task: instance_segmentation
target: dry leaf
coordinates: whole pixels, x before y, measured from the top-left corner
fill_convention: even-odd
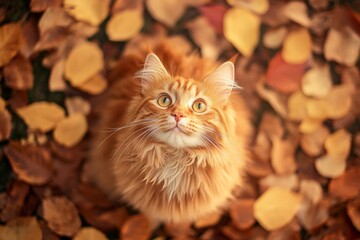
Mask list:
[[[271,152],[271,163],[275,171],[279,174],[288,174],[292,173],[297,170],[295,169],[297,168],[294,156],[295,154],[296,147],[297,143],[291,139],[285,139],[275,138],[273,141],[273,146]]]
[[[253,52],[258,43],[259,37],[260,20],[258,16],[249,11],[239,7],[235,7],[228,10],[224,17],[224,34],[225,38],[235,46],[239,52],[241,52],[245,57],[249,57]]]
[[[65,197],[50,197],[42,200],[43,216],[46,221],[50,229],[52,229],[56,233],[61,236],[65,236],[70,237],[74,236],[79,230],[81,226],[81,222],[79,217],[78,212],[74,204]]]
[[[269,8],[269,1],[267,0],[247,1],[249,0],[227,0],[228,3],[233,6],[239,7],[243,7],[249,10],[253,11],[258,14],[263,14],[267,12]]]
[[[343,200],[346,200],[359,196],[360,192],[360,185],[358,184],[360,181],[360,166],[355,166],[357,167],[350,168],[346,171],[344,175],[343,175],[338,178],[331,180],[329,187],[329,193],[333,196],[338,197]]]
[[[106,240],[108,239],[105,234],[104,234],[95,228],[91,227],[84,227],[80,229],[74,237],[73,240]]]
[[[307,102],[307,97],[300,91],[296,91],[298,92],[295,92],[289,97],[288,102],[288,116],[290,120],[297,120],[297,121],[301,120],[306,119],[307,115],[307,108],[306,110]]]
[[[165,0],[167,1],[159,0],[147,0],[146,3],[148,10],[150,13],[155,19],[169,27],[173,27],[183,14],[185,13],[186,7],[185,3],[183,1],[171,0]]]
[[[194,226],[199,229],[202,228],[209,227],[217,224],[220,220],[222,215],[221,212],[214,212],[214,213],[206,215],[198,219],[194,222]]]
[[[265,100],[270,103],[270,104],[276,112],[280,114],[283,118],[284,117],[288,115],[287,113],[285,100],[284,96],[279,94],[278,92],[274,91],[273,90],[266,87],[263,81],[259,81],[256,85],[256,92]]]
[[[315,9],[318,10],[324,9],[328,6],[329,2],[329,0],[309,0],[310,5]]]
[[[299,185],[299,179],[297,175],[293,173],[293,174],[284,175],[278,176],[280,175],[270,174],[263,178],[259,181],[260,189],[261,192],[265,192],[268,189],[273,187],[277,187],[286,188],[291,190],[295,190],[298,189]]]
[[[22,35],[21,34],[21,29],[20,24],[16,23],[10,23],[0,27],[0,68],[8,63],[9,63],[12,58],[15,57],[21,46]]]
[[[57,123],[62,120],[65,116],[65,112],[61,107],[56,104],[48,102],[36,102],[26,106],[18,109],[17,112],[24,120],[29,127],[34,130],[38,129],[44,132],[46,132],[54,128]]]
[[[347,84],[343,84],[341,85],[335,86],[331,89],[329,93],[323,100],[326,113],[329,118],[336,119],[341,118],[347,115],[351,108],[353,100],[352,101],[352,96],[353,94],[351,86],[345,85]]]
[[[101,0],[89,0],[85,1],[81,0],[64,0],[64,7],[67,12],[77,20],[86,22],[92,25],[96,26],[100,25],[102,21],[106,18],[109,12],[109,1]]]
[[[300,192],[306,199],[310,200],[312,204],[318,204],[323,197],[323,191],[321,186],[318,181],[303,179],[305,180],[301,180],[300,187]]]
[[[62,3],[63,0],[31,0],[30,4],[30,8],[32,12],[41,12],[46,10],[50,7],[60,7]]]
[[[284,1],[274,0],[269,0],[269,9],[261,18],[262,22],[272,27],[278,27],[282,25],[284,25],[289,21],[287,17],[284,15],[284,11],[283,10],[285,6],[285,2]]]
[[[98,27],[90,25],[90,24],[83,22],[76,22],[70,26],[70,32],[71,32],[80,37],[89,38],[96,34],[98,31],[99,30]]]
[[[359,231],[360,231],[360,198],[358,198],[348,203],[347,207],[347,211],[348,215],[350,218],[355,228]]]
[[[216,33],[221,34],[223,33],[223,20],[224,16],[228,9],[222,4],[213,4],[211,5],[207,5],[201,6],[200,5],[199,10],[204,17],[206,18],[210,25],[212,25],[212,26]]]
[[[315,160],[315,166],[317,170],[322,176],[330,178],[335,178],[340,176],[345,172],[346,166],[346,161],[343,159],[338,159],[337,157],[327,154]]]
[[[37,23],[34,18],[30,18],[23,26],[22,24],[22,30],[23,40],[21,44],[20,53],[22,55],[26,58],[29,59],[32,55],[34,52],[34,48],[36,44],[39,40],[39,32],[38,28]]]
[[[354,66],[358,58],[360,47],[360,39],[358,35],[349,27],[345,26],[341,31],[337,29],[332,28],[328,33],[324,47],[325,58],[329,61],[333,60],[339,63],[349,66]]]
[[[144,22],[142,14],[143,13],[136,9],[134,10],[128,10],[122,11],[113,15],[110,19],[106,27],[106,32],[110,40],[115,41],[122,41],[127,40],[133,37],[139,33],[144,24]]]
[[[266,239],[267,240],[290,240],[288,239],[295,240],[299,240],[301,239],[301,235],[298,229],[293,229],[295,228],[290,225],[289,225],[273,231],[272,230]]]
[[[80,142],[86,133],[88,127],[86,118],[83,114],[79,113],[77,113],[69,116],[58,123],[53,133],[53,136],[56,141],[61,144],[67,147],[71,147],[74,146]]]
[[[273,187],[268,190],[257,199],[254,204],[254,215],[257,220],[265,229],[269,231],[277,229],[289,223],[293,218],[296,214],[300,206],[301,196],[285,188]]]
[[[305,27],[309,27],[311,21],[307,14],[307,7],[305,2],[295,1],[291,1],[286,4],[284,8],[284,14],[291,20]]]
[[[277,53],[271,60],[267,70],[265,80],[266,84],[270,86],[276,90],[280,92],[287,93],[291,93],[300,89],[300,82],[302,77],[305,70],[306,65],[305,63],[297,64],[290,64],[285,61],[280,53]]]
[[[318,156],[323,152],[323,148],[325,140],[328,136],[329,134],[329,130],[325,127],[320,125],[318,128],[313,131],[309,133],[303,134],[300,139],[300,145],[305,153],[312,157]]]
[[[282,58],[283,56],[284,61],[290,64],[300,64],[304,63],[309,60],[311,56],[312,46],[312,42],[311,37],[307,29],[303,28],[301,28],[301,29],[290,32],[286,37],[284,41],[283,48],[281,52]]]
[[[65,77],[70,81],[73,86],[78,86],[84,83],[92,77],[97,73],[103,69],[104,65],[103,54],[100,48],[94,43],[84,42],[84,43],[76,45],[74,49],[70,53],[66,61],[65,66]],[[88,60],[91,59],[91,61]]]
[[[315,67],[313,68],[304,74],[304,75],[301,82],[302,90],[305,95],[313,97],[320,97],[318,98],[324,97],[328,94],[332,86],[332,84],[330,72],[328,65],[323,65],[325,66]]]
[[[55,28],[60,27],[64,28],[68,28],[74,21],[64,10],[63,8],[59,7],[49,7],[44,13],[41,17],[39,21],[39,25],[40,35],[42,38],[46,32],[50,31]]]
[[[351,134],[345,130],[344,129],[340,129],[330,135],[326,138],[324,146],[327,151],[328,154],[333,156],[338,157],[345,161],[350,152],[351,144]]]
[[[1,103],[2,99],[0,98],[0,137],[0,141],[2,141],[6,139],[9,139],[11,134],[12,128],[11,116],[9,112],[5,108],[5,101],[4,104],[3,108]]]
[[[41,185],[47,183],[50,179],[52,175],[52,163],[50,153],[46,149],[37,146],[29,145],[22,146],[19,142],[10,142],[10,144],[6,146],[5,151],[6,154],[14,171],[21,180],[30,184],[37,185]]]
[[[320,227],[321,226],[325,224],[329,217],[329,212],[327,204],[323,203],[315,204],[308,200],[304,200],[302,203],[297,215],[298,218],[300,222],[305,228],[306,230],[310,231]]]
[[[12,88],[12,89],[23,90],[28,90],[32,88],[33,86],[34,79],[32,66],[29,60],[25,58],[21,55],[18,55],[10,61],[4,68],[4,76],[6,85]]]
[[[101,93],[106,89],[108,85],[107,81],[103,75],[98,73],[89,79],[84,83],[81,85],[73,85],[75,86],[79,89],[90,94],[96,95]]]
[[[1,111],[5,110],[6,104],[6,103],[4,99],[0,97],[0,111]]]
[[[122,227],[121,230],[121,239],[126,240],[148,240],[151,234],[150,224],[147,218],[143,215],[133,215],[128,219]]]
[[[254,200],[252,199],[238,199],[233,204],[232,203],[230,208],[229,213],[232,219],[234,225],[240,230],[248,229],[249,228],[255,223],[255,219],[253,214],[253,210]]]
[[[49,87],[50,91],[64,91],[66,88],[66,84],[64,79],[63,76],[65,65],[65,60],[61,59],[62,60],[57,61],[52,68],[49,81]]]
[[[89,114],[91,110],[91,106],[89,102],[81,97],[77,96],[73,96],[75,97],[69,97],[65,99],[65,104],[67,111],[69,115],[72,115],[76,113],[80,113],[86,115],[88,115]]]
[[[313,132],[322,127],[323,120],[322,119],[318,119],[306,118],[302,120],[300,126],[299,125],[299,130],[301,133],[308,134]],[[305,110],[306,112],[306,109]]]
[[[43,235],[40,226],[35,217],[20,217],[15,219],[8,222],[6,226],[0,226],[0,240],[22,240],[29,239],[30,235],[32,240],[42,240]]]
[[[24,201],[28,199],[30,187],[26,184],[23,182],[16,180],[12,181],[10,185],[8,186],[7,191],[4,195],[3,202],[0,203],[0,210],[1,208],[0,216],[0,220],[4,222],[7,222],[21,215],[22,213],[26,202]]]
[[[271,48],[279,48],[282,44],[285,37],[287,33],[287,29],[284,27],[279,27],[281,28],[271,29],[271,28],[266,31],[263,38],[263,43],[266,47]]]

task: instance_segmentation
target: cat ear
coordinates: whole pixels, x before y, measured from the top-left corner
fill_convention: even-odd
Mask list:
[[[153,53],[149,53],[146,57],[143,70],[139,71],[137,74],[138,77],[141,78],[142,84],[142,88],[143,90],[147,88],[151,82],[160,77],[166,77],[170,76],[158,56]]]
[[[205,82],[210,83],[211,83],[213,91],[217,96],[215,97],[221,101],[225,101],[225,103],[226,103],[233,88],[237,87],[235,80],[235,75],[234,66],[232,62],[228,61],[221,65],[212,73],[205,79]]]

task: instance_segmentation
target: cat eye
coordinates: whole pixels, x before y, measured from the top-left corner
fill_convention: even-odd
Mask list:
[[[157,104],[161,107],[167,107],[171,105],[172,103],[171,97],[167,94],[163,94],[159,96],[157,100]]]
[[[195,100],[192,106],[193,110],[198,113],[202,113],[206,111],[207,107],[207,106],[204,100],[202,99],[198,99],[196,100]]]

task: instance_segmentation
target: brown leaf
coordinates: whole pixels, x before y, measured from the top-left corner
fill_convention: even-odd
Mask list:
[[[323,152],[325,139],[326,139],[329,134],[329,130],[325,127],[324,126],[320,126],[320,127],[309,133],[303,134],[300,139],[300,145],[302,148],[304,152],[310,156],[318,156]]]
[[[39,25],[40,35],[42,36],[47,32],[55,28],[68,28],[74,21],[64,10],[63,8],[59,7],[50,7],[43,13],[39,21]]]
[[[259,181],[260,189],[261,192],[265,192],[268,189],[274,187],[279,187],[294,190],[298,189],[299,185],[299,180],[298,175],[295,174],[291,174],[279,176],[274,174],[270,174],[263,178]]]
[[[297,170],[295,169],[297,168],[294,156],[297,144],[296,140],[292,139],[287,139],[275,138],[273,141],[273,146],[271,152],[271,163],[275,171],[279,174],[287,174],[292,173]]]
[[[41,220],[40,222],[40,226],[42,230],[43,238],[43,240],[60,240],[60,237],[57,235],[49,228],[44,220]]]
[[[128,219],[122,227],[121,230],[121,239],[126,240],[146,240],[150,238],[151,232],[150,224],[148,220],[145,216],[141,215],[133,215]]]
[[[347,200],[355,197],[359,195],[360,193],[360,185],[358,184],[360,181],[360,167],[356,166],[349,169],[341,176],[332,180],[331,181],[329,187],[329,193],[333,196],[341,198],[339,199]]]
[[[107,240],[108,238],[101,232],[95,228],[91,227],[84,227],[80,229],[74,237],[73,240]]]
[[[327,7],[329,3],[329,0],[309,0],[310,5],[314,8],[314,9],[319,10],[323,9]]]
[[[297,215],[300,222],[305,228],[309,231],[316,229],[325,224],[325,223],[328,219],[329,215],[328,210],[328,204],[325,202],[320,202],[317,204],[312,203],[310,200],[305,199],[302,203]]]
[[[86,115],[87,115],[90,113],[91,107],[90,102],[78,96],[73,96],[75,97],[69,97],[65,99],[65,103],[67,111],[69,115],[72,115],[76,113],[80,113]]]
[[[28,183],[35,185],[41,185],[47,183],[52,175],[52,163],[50,155],[47,149],[36,146],[28,145],[23,146],[18,142],[9,142],[11,143],[5,147],[5,153],[9,159],[11,165],[14,171],[20,179]]]
[[[20,48],[22,39],[21,30],[20,24],[16,23],[10,23],[0,27],[0,67],[4,66],[5,65],[10,62],[11,59],[16,55]]]
[[[50,197],[43,200],[42,204],[43,212],[43,216],[47,223],[50,228],[56,233],[62,236],[72,237],[77,233],[81,226],[81,222],[79,217],[78,212],[74,204],[65,197]]]
[[[216,213],[209,214],[202,217],[198,219],[194,222],[194,226],[199,229],[200,228],[209,227],[217,224],[221,218],[221,212],[214,212]]]
[[[198,8],[201,13],[207,20],[218,34],[222,34],[223,32],[223,19],[225,14],[228,9],[222,4],[213,4],[211,5],[207,5],[201,6]]]
[[[149,0],[145,2],[148,10],[152,16],[153,17],[160,22],[170,27],[174,26],[181,16],[185,13],[186,7],[185,3],[182,1],[180,2],[176,0],[169,0],[165,1],[159,0]]]
[[[323,197],[323,191],[321,186],[318,182],[313,180],[309,180],[303,179],[300,184],[300,193],[313,204],[318,204]]]
[[[66,88],[66,84],[64,79],[63,76],[65,65],[65,60],[61,59],[62,60],[57,61],[52,68],[49,81],[49,87],[50,91],[64,91]]]
[[[360,231],[360,198],[358,198],[348,203],[347,208],[347,213],[351,220],[355,228],[359,231]]]
[[[22,217],[9,221],[6,226],[0,226],[0,239],[3,240],[16,240],[29,239],[30,235],[32,240],[42,240],[42,232],[40,226],[35,217]]]
[[[3,109],[0,106],[0,123],[1,121],[0,128],[0,141],[11,138],[10,137],[11,131],[12,130],[11,117],[10,113],[5,109],[5,105]],[[1,102],[0,104],[1,106]]]
[[[249,228],[255,223],[255,219],[253,214],[253,210],[254,200],[252,199],[237,199],[231,206],[229,212],[232,219],[234,225],[240,230],[248,229]]]
[[[30,61],[21,55],[18,55],[10,61],[4,68],[4,76],[6,85],[14,89],[21,90],[28,90],[32,88],[34,80],[33,73],[32,65],[31,65]]]
[[[61,6],[63,0],[31,0],[30,4],[30,8],[32,12],[41,12],[46,10],[50,7],[60,7],[60,4]]]
[[[298,1],[291,1],[286,4],[284,8],[284,14],[291,20],[305,27],[309,27],[310,25],[310,19],[308,15],[307,14],[307,8],[306,3]]]
[[[277,27],[283,25],[284,25],[289,21],[287,17],[285,15],[283,10],[285,6],[285,1],[273,0],[269,0],[269,9],[261,18],[262,22],[271,26],[272,27]]]
[[[191,222],[188,222],[184,221],[186,222],[172,223],[166,223],[164,227],[166,232],[169,235],[175,239],[180,239],[178,240],[187,239],[191,239],[192,235],[193,237],[195,233],[193,230],[191,226]]]
[[[269,48],[279,48],[282,44],[285,37],[287,33],[287,29],[284,27],[278,27],[280,28],[268,29],[264,35],[263,42],[264,45]]]
[[[23,40],[21,46],[20,52],[25,58],[29,59],[32,54],[33,54],[34,50],[34,48],[39,39],[39,32],[38,28],[37,23],[34,18],[30,18],[22,27]]]

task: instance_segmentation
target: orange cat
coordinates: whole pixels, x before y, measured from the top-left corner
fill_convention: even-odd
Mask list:
[[[168,44],[160,44],[153,53],[124,56],[110,75],[111,85],[103,101],[99,130],[114,128],[105,141],[103,136],[97,136],[93,143],[90,164],[92,180],[113,199],[122,199],[154,220],[169,222],[191,221],[223,208],[231,198],[234,187],[242,183],[241,177],[247,157],[246,150],[247,139],[251,130],[248,114],[244,103],[240,96],[241,91],[234,91],[234,65],[229,61],[218,67],[198,57],[175,53]]]

